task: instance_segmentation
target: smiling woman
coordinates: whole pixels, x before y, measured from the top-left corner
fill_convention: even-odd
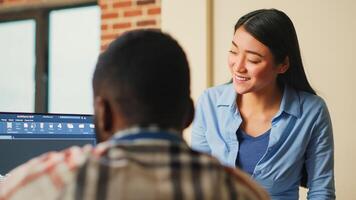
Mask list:
[[[274,61],[273,55],[266,45],[260,42],[247,32],[244,27],[239,27],[236,31],[233,38],[231,50],[229,52],[228,63],[232,76],[233,84],[237,93],[242,94],[253,92],[256,94],[263,92],[264,93],[268,90],[273,92],[274,91],[278,92],[276,81],[277,81],[276,77],[280,74],[285,73],[289,66],[288,58],[286,57],[285,61],[277,65]],[[272,96],[281,96],[276,94]]]
[[[216,157],[226,165],[238,167],[248,173],[270,193],[272,199],[298,199],[298,190],[300,184],[309,188],[308,199],[335,199],[334,174],[333,133],[328,109],[323,99],[317,95],[309,83],[305,74],[296,33],[292,22],[286,14],[276,9],[261,9],[249,13],[240,18],[235,26],[228,58],[228,63],[232,79],[231,83],[211,88],[205,91],[198,101],[192,132],[192,147],[197,150],[209,153]]]

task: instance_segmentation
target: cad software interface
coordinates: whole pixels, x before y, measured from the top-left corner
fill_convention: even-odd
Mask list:
[[[58,151],[74,145],[78,146],[82,146],[86,144],[91,144],[95,145],[96,141],[93,120],[93,116],[89,115],[56,114],[11,113],[0,113],[0,175],[6,175],[10,170],[34,157],[49,151]]]

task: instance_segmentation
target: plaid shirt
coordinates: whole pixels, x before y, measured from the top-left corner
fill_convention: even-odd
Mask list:
[[[61,152],[51,152],[34,159],[10,172],[10,176],[0,186],[0,200],[15,199],[21,200],[26,199],[46,200],[57,199],[108,199],[190,199],[259,199],[269,199],[266,192],[258,186],[247,176],[238,170],[222,166],[217,160],[208,155],[193,151],[187,145],[177,134],[159,131],[137,129],[117,133],[110,141],[99,144],[94,148],[89,145],[81,148],[73,147]]]

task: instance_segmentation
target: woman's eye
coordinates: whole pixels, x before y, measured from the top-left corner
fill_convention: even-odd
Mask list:
[[[236,51],[230,50],[229,53],[236,55],[238,54]]]
[[[250,63],[257,64],[261,61],[259,60],[248,60]]]

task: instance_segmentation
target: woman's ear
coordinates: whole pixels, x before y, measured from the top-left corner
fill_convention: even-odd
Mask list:
[[[278,73],[281,74],[285,73],[289,68],[289,58],[287,55],[286,57],[282,63],[278,66]]]

